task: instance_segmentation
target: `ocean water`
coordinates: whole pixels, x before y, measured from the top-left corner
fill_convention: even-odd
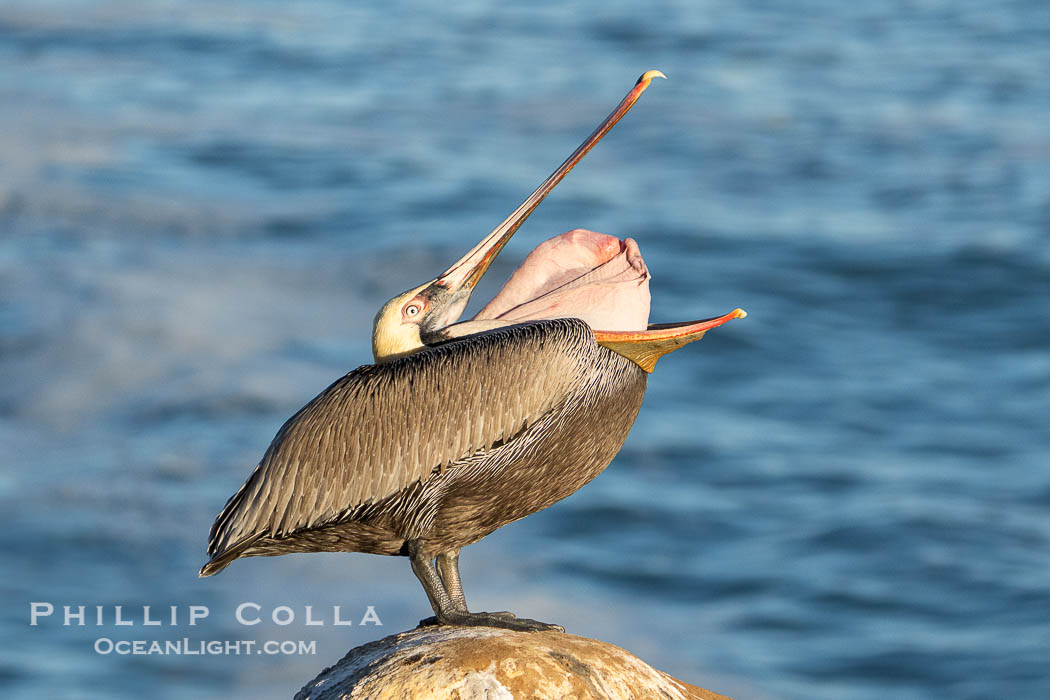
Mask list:
[[[853,4],[829,0],[553,3],[494,8],[487,3],[182,2],[60,1],[0,5],[0,504],[4,517],[0,684],[11,697],[93,698],[286,698],[351,647],[412,626],[430,610],[405,560],[346,553],[249,559],[208,580],[197,579],[212,518],[247,475],[284,419],[338,376],[368,360],[371,317],[388,297],[434,276],[496,224],[575,147],[647,68],[667,73],[520,230],[475,296],[478,307],[537,242],[579,226],[637,239],[653,274],[653,321],[704,318],[741,306],[751,315],[660,361],[632,436],[605,474],[568,500],[495,533],[462,554],[466,593],[474,609],[508,609],[618,644],[682,679],[742,698],[1044,698],[1050,695],[1050,310],[1050,5],[1040,0],[988,3],[923,0]],[[98,641],[182,640],[314,641],[314,654],[97,654]],[[259,625],[240,625],[234,613],[243,602],[258,603]],[[85,625],[63,625],[63,606],[86,606]],[[30,625],[32,602],[53,604],[54,614]],[[189,626],[190,605],[207,607],[209,616]],[[277,607],[291,607],[290,625],[271,621]],[[383,625],[359,625],[371,605]]]

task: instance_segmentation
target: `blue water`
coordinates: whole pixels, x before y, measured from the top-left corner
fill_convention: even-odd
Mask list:
[[[646,68],[667,74],[523,227],[476,296],[479,304],[539,240],[577,226],[637,238],[653,274],[653,321],[709,317],[742,305],[751,315],[660,362],[628,445],[604,475],[567,501],[498,532],[464,552],[464,575],[472,607],[513,610],[618,644],[683,679],[743,698],[1042,698],[1050,696],[1050,174],[1050,3],[761,1],[539,3],[496,9],[485,4],[224,2],[5,2],[0,12],[0,504],[4,516],[0,681],[9,696],[71,698],[287,697],[350,647],[414,625],[429,607],[405,560],[357,555],[300,555],[240,561],[218,577],[197,580],[211,519],[246,476],[283,420],[336,377],[369,359],[370,318],[388,297],[432,277],[488,231],[573,149]],[[317,641],[315,655],[97,655],[94,641],[183,638]],[[115,626],[113,605],[142,622],[142,607],[207,605],[211,615],[197,626]],[[241,626],[232,615],[242,601],[294,608],[294,624]],[[89,606],[85,627],[61,625],[62,604]],[[57,612],[30,627],[30,602],[52,602]],[[332,605],[342,605],[355,626],[333,626]],[[371,604],[384,626],[355,624]],[[307,604],[328,624],[305,625]],[[106,605],[104,625],[94,626],[94,605]]]

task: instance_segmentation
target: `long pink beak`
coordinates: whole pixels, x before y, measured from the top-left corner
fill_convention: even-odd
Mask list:
[[[463,257],[438,277],[435,284],[445,287],[460,298],[464,291],[468,294],[484,274],[501,250],[533,211],[552,190],[632,107],[655,77],[666,78],[659,70],[651,70],[644,73],[619,104],[566,160],[502,222]]]

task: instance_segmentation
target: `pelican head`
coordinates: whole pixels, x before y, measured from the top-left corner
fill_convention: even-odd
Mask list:
[[[470,254],[437,278],[405,292],[387,301],[375,317],[372,336],[373,354],[377,364],[415,353],[428,345],[444,340],[441,330],[452,324],[459,318],[467,304],[474,287],[501,248],[501,245],[489,247],[487,256],[481,255],[475,263]]]
[[[468,253],[437,278],[393,298],[381,308],[375,319],[373,330],[373,354],[377,364],[417,352],[433,342],[448,338],[437,333],[456,321],[462,313],[476,284],[508,241],[543,199],[586,154],[630,109],[655,77],[665,78],[661,71],[652,70],[644,73],[620,103],[578,148],[510,215]]]
[[[635,242],[586,231],[572,231],[543,243],[530,255],[493,302],[469,322],[457,323],[476,285],[509,240],[537,206],[562,179],[630,109],[655,77],[666,77],[654,69],[643,74],[621,102],[590,135],[527,199],[472,249],[438,277],[388,300],[375,317],[372,340],[374,360],[379,365],[447,340],[529,320],[571,316],[584,319],[595,331],[596,340],[651,371],[655,358],[703,335],[703,331],[744,314],[740,309],[717,319],[647,328],[649,306],[648,273]],[[630,320],[608,325],[609,316],[591,313],[598,305],[615,311],[631,307]],[[575,265],[567,264],[566,258],[575,259]]]

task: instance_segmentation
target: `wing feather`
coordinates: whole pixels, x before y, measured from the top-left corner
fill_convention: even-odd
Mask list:
[[[586,353],[579,350],[595,342],[586,324],[571,318],[520,324],[464,338],[382,365],[363,365],[332,384],[283,425],[248,481],[229,501],[212,528],[208,552],[215,556],[251,537],[262,535],[277,537],[332,522],[352,509],[394,494],[446,467],[510,438],[567,399],[583,370]]]

